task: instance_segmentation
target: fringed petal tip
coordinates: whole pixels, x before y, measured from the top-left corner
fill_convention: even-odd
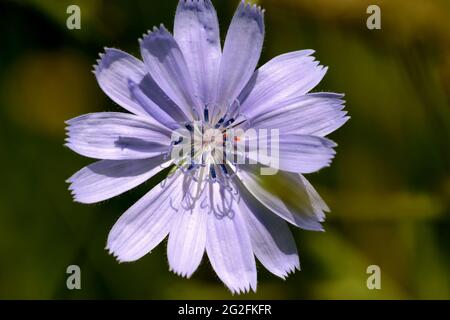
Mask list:
[[[82,115],[80,116],[75,117],[65,121],[64,124],[66,124],[65,130],[67,131],[69,130],[71,125],[77,121],[81,117],[82,117]]]
[[[97,200],[88,200],[84,199],[84,197],[77,192],[69,189],[69,190],[71,193],[72,198],[73,202],[81,204],[87,204],[91,205],[92,204],[99,203],[99,201]]]
[[[346,116],[344,116],[341,118],[339,124],[338,122],[338,127],[340,127],[344,125],[346,123],[351,119],[351,116],[347,116],[348,112],[347,111],[342,114]]]
[[[191,5],[198,6],[213,7],[211,0],[180,0],[179,3],[179,5]]]
[[[325,228],[321,225],[323,224],[320,224],[320,227],[316,229],[312,230],[309,231],[323,232],[326,232]]]
[[[68,126],[65,127],[65,130],[69,131],[72,126],[80,121],[90,117],[91,116],[95,115],[97,113],[86,113],[88,114],[83,114],[70,119],[65,121],[64,123]]]
[[[81,204],[93,204],[99,201],[87,201],[81,197],[79,193],[74,186],[73,179],[75,177],[70,177],[70,178],[65,181],[65,182],[70,184],[68,188],[68,189],[70,192],[73,202],[75,202]]]
[[[241,2],[238,10],[242,10],[244,12],[257,16],[262,16],[263,18],[265,11],[265,9],[260,6],[256,4],[252,4],[248,2],[245,0],[241,0]]]
[[[110,246],[110,244],[107,244],[104,249],[108,252],[108,254],[112,256],[118,263],[122,263],[129,262],[121,258],[119,254],[113,249]]]
[[[238,16],[245,16],[250,18],[256,21],[261,31],[264,31],[265,27],[264,26],[264,16],[265,10],[259,6],[255,4],[252,5],[244,0],[242,0],[239,6],[238,7],[236,14]]]
[[[289,268],[282,273],[276,275],[279,277],[283,280],[287,280],[288,277],[294,274],[297,270],[300,271],[301,271],[301,269],[300,264],[298,259],[297,262],[289,267]]]
[[[313,49],[303,49],[305,50],[301,50],[297,52],[302,52],[304,56],[312,56],[316,51]]]
[[[318,76],[321,79],[323,79],[328,71],[329,67],[320,64],[320,61],[316,60],[316,59],[314,56],[310,55],[307,56],[311,58],[312,60],[313,58],[311,66],[315,68]]]
[[[159,27],[155,26],[151,30],[147,30],[147,32],[142,34],[142,37],[138,39],[139,44],[141,45],[145,42],[151,40],[159,35],[165,36],[170,33],[166,27],[161,23]]]
[[[250,293],[250,290],[256,293],[256,282],[254,285],[248,283],[242,286],[235,286],[231,287],[225,284],[225,285],[231,293],[233,295],[245,294]]]
[[[80,200],[76,194],[72,192],[72,194],[71,192],[73,202],[81,204],[91,204],[93,203],[88,203]]]
[[[68,132],[67,135],[67,137],[65,138],[63,146],[68,148],[72,150],[73,150],[74,146],[73,140],[71,136],[70,137],[70,132]]]
[[[172,272],[178,276],[179,276],[186,279],[190,279],[194,273],[194,272],[189,271],[189,272],[178,270],[172,269],[174,268],[169,267],[169,271]]]
[[[107,68],[110,62],[109,61],[111,60],[111,62],[114,61],[117,54],[121,54],[122,51],[116,48],[108,47],[104,47],[102,52],[99,53],[99,57],[93,65],[91,70],[94,75],[97,75],[99,71],[104,70],[102,69]],[[108,58],[112,58],[112,59],[108,59]]]
[[[126,263],[134,262],[140,259],[142,257],[140,256],[132,255],[128,255],[121,253],[118,252],[120,248],[110,246],[108,243],[105,249],[109,255],[111,255],[119,264]],[[151,254],[151,251],[147,252]]]
[[[326,74],[328,71],[328,66],[320,65],[320,62],[318,61],[317,60],[319,72],[321,77],[324,78]]]
[[[330,139],[322,137],[320,140],[320,141],[322,144],[324,146],[328,148],[335,148],[339,145],[337,143]],[[333,151],[335,155],[335,150],[332,149],[332,153]]]
[[[66,138],[65,140],[65,144],[64,142],[63,146],[72,150],[72,146],[73,147],[71,143],[70,142],[69,138]]]
[[[337,93],[329,92],[330,96],[331,94],[335,96],[336,99],[341,99],[343,102],[347,102],[344,100],[342,100],[345,96],[345,93]]]

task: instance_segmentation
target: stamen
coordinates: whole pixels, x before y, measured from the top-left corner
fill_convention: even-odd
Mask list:
[[[209,111],[207,107],[208,106],[205,106],[204,113],[204,120],[205,122],[209,122]]]
[[[218,128],[224,123],[225,119],[226,116],[223,117],[219,120],[215,126],[216,130]]]
[[[194,111],[198,117],[198,121],[186,122],[181,125],[187,129],[190,134],[183,136],[176,136],[171,143],[172,148],[181,143],[186,143],[189,136],[191,137],[190,151],[187,155],[183,155],[184,161],[177,165],[182,171],[195,181],[201,183],[205,181],[212,183],[218,183],[227,190],[231,192],[235,189],[230,184],[230,179],[235,175],[237,170],[232,167],[237,165],[237,156],[233,149],[236,149],[236,144],[240,138],[230,134],[228,130],[247,122],[246,116],[240,113],[240,102],[237,100],[221,110],[218,106],[205,104],[203,110],[199,109],[200,113]],[[220,142],[208,134],[210,129],[219,129],[222,135],[222,142]],[[222,143],[221,153],[223,153],[221,158],[216,157]],[[204,171],[205,177],[203,174],[197,178],[198,170]],[[195,138],[201,138],[200,143]]]
[[[173,142],[173,145],[177,145],[181,143],[181,141],[182,143],[184,138],[183,137],[179,137],[179,139],[178,140]]]
[[[201,163],[202,167],[205,167],[206,165],[205,157],[205,153],[203,152],[201,156],[202,156]]]
[[[228,172],[226,166],[223,164],[219,164],[220,167],[225,175],[228,176]]]
[[[224,127],[227,127],[235,121],[235,120],[236,119],[233,118],[229,119],[229,120],[225,122]]]
[[[192,125],[193,124],[187,123],[186,122],[185,127],[188,131],[193,132],[194,129]]]
[[[216,172],[213,166],[210,166],[210,174],[213,181],[217,180],[216,179]]]

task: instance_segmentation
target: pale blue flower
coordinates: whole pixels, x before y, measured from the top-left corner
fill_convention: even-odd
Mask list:
[[[81,155],[101,160],[84,168],[69,179],[75,202],[96,203],[119,195],[141,184],[168,166],[175,168],[167,177],[121,216],[108,235],[107,248],[120,262],[135,261],[147,254],[168,236],[168,257],[170,269],[179,275],[190,277],[200,264],[205,251],[217,275],[233,293],[256,290],[257,276],[255,257],[272,273],[283,278],[300,266],[295,242],[286,222],[307,230],[321,230],[327,206],[302,174],[314,172],[329,165],[334,155],[335,144],[324,137],[340,127],[348,120],[341,95],[332,93],[308,93],[321,81],[327,70],[314,60],[311,50],[298,51],[276,57],[255,71],[263,45],[264,35],[264,12],[258,7],[241,2],[232,20],[222,51],[216,13],[210,0],[181,0],[177,8],[173,37],[162,25],[147,34],[139,41],[143,62],[120,50],[107,48],[94,69],[99,85],[110,98],[131,113],[107,112],[87,114],[68,121],[67,146]],[[224,129],[237,127],[280,130],[280,169],[291,184],[296,186],[299,202],[294,208],[261,186],[258,164],[235,166],[232,161],[222,164],[216,163],[203,150],[192,164],[167,157],[174,146],[185,143],[181,137],[174,139],[172,133],[180,127],[192,133],[194,121],[203,127]]]

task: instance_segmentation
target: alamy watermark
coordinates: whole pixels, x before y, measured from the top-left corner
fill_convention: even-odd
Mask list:
[[[381,270],[379,266],[377,265],[371,265],[367,267],[366,272],[366,273],[370,275],[367,279],[366,284],[368,289],[371,290],[381,290]]]
[[[66,25],[69,30],[80,30],[81,28],[81,10],[79,6],[77,5],[69,5],[66,10],[66,13],[69,15],[66,20]]]
[[[367,7],[366,13],[370,16],[367,18],[366,25],[369,30],[380,30],[381,28],[381,10],[379,6],[377,5],[371,5]]]
[[[71,265],[67,267],[66,272],[69,275],[66,280],[66,285],[67,289],[72,290],[80,290],[81,288],[81,270],[79,266],[77,265]]]

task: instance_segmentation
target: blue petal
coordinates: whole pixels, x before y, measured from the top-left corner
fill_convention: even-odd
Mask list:
[[[328,93],[314,93],[301,96],[297,98],[287,100],[281,103],[275,104],[268,110],[252,119],[252,127],[255,129],[279,129],[281,133],[285,134],[290,133],[310,135],[323,137],[336,130],[344,124],[349,118],[346,111],[343,111],[345,101],[342,100],[343,95]]]
[[[168,178],[155,187],[122,215],[113,227],[108,236],[107,247],[110,253],[117,257],[118,261],[123,262],[128,262],[138,260],[159,244],[168,234],[170,230],[177,213],[178,208],[183,195],[182,187],[184,176],[179,169],[174,175]]]
[[[141,86],[135,83],[130,79],[128,82],[129,89],[134,100],[138,102],[152,117],[158,121],[163,125],[172,130],[174,130],[180,127],[179,123],[173,118],[164,110],[163,110],[157,105],[142,91]]]
[[[257,280],[257,271],[249,234],[246,228],[245,221],[236,197],[217,183],[211,184],[210,202],[214,209],[209,214],[207,220],[207,231],[206,250],[210,261],[213,268],[219,277],[231,291],[233,293],[247,292],[251,289],[256,290]],[[228,204],[224,204],[224,196],[225,192],[228,196],[230,201]],[[231,205],[227,211],[223,209]]]
[[[251,239],[253,251],[260,262],[272,273],[284,279],[290,273],[295,271],[295,269],[300,269],[300,264],[295,241],[289,228],[286,222],[268,209],[250,194],[248,190],[240,184],[239,191],[243,201],[240,206],[246,221],[246,225]]]
[[[194,115],[193,109],[199,107],[198,96],[194,90],[192,83],[192,79],[188,69],[186,61],[177,43],[170,33],[162,26],[159,28],[154,28],[153,32],[150,32],[140,41],[141,53],[149,73],[158,85],[178,106],[185,113],[188,118],[193,119]]]
[[[170,131],[160,125],[155,125],[147,121],[143,118],[131,114],[111,112],[102,112],[83,115],[68,121],[66,145],[74,151],[84,156],[98,159],[121,160],[150,158],[159,155],[167,151],[170,144]]]
[[[298,200],[295,207],[289,206],[285,203],[277,196],[268,191],[262,187],[262,178],[258,173],[254,173],[255,168],[251,168],[248,166],[241,166],[242,170],[238,171],[237,174],[243,184],[254,197],[262,203],[265,207],[293,225],[303,229],[315,231],[324,231],[321,223],[324,219],[324,215],[321,209],[323,202],[317,202],[317,198],[310,196],[312,186],[305,187],[305,183],[293,174],[287,173],[283,173],[286,179],[286,188],[291,188],[297,190]]]
[[[317,85],[325,75],[327,68],[322,67],[311,55],[314,51],[310,50],[304,50],[285,54],[274,58],[256,71],[239,97],[242,112],[251,118],[262,114],[275,108],[276,105],[290,99],[299,97],[307,93]]]
[[[247,149],[245,155],[254,163],[255,161],[277,170],[300,173],[312,173],[329,166],[336,153],[333,148],[337,145],[332,141],[322,137],[307,135],[286,133],[282,133],[277,136],[272,135],[267,138],[262,139],[258,138],[258,148]],[[249,137],[247,141],[254,141],[255,137]],[[240,152],[242,155],[244,150]]]
[[[129,79],[137,83],[141,82],[147,72],[144,63],[132,56],[118,49],[106,48],[105,53],[100,55],[101,57],[94,69],[95,74],[98,82],[103,91],[115,102],[127,110],[135,114],[143,116],[149,116],[142,107],[132,99],[127,83]]]
[[[209,104],[214,102],[221,57],[221,50],[219,25],[216,13],[210,0],[180,0],[176,13],[174,27],[174,37],[181,49],[185,58],[188,63],[188,67],[192,77],[194,87],[204,105]]]
[[[263,44],[265,31],[264,24],[264,11],[257,7],[241,2],[233,18],[226,37],[221,63],[219,75],[217,101],[219,105],[228,107],[238,96],[248,82],[254,72],[260,57]]]
[[[69,188],[72,192],[75,201],[82,203],[96,203],[119,195],[133,188],[146,181],[169,165],[171,161],[166,162],[162,156],[152,158],[137,160],[102,160],[89,165],[76,173],[67,181],[71,183]]]
[[[191,277],[200,264],[205,251],[206,241],[207,227],[206,223],[208,215],[208,207],[203,205],[209,193],[204,190],[201,195],[190,205],[185,203],[181,205],[176,218],[171,229],[168,242],[167,252],[170,268],[174,272],[187,278]]]

